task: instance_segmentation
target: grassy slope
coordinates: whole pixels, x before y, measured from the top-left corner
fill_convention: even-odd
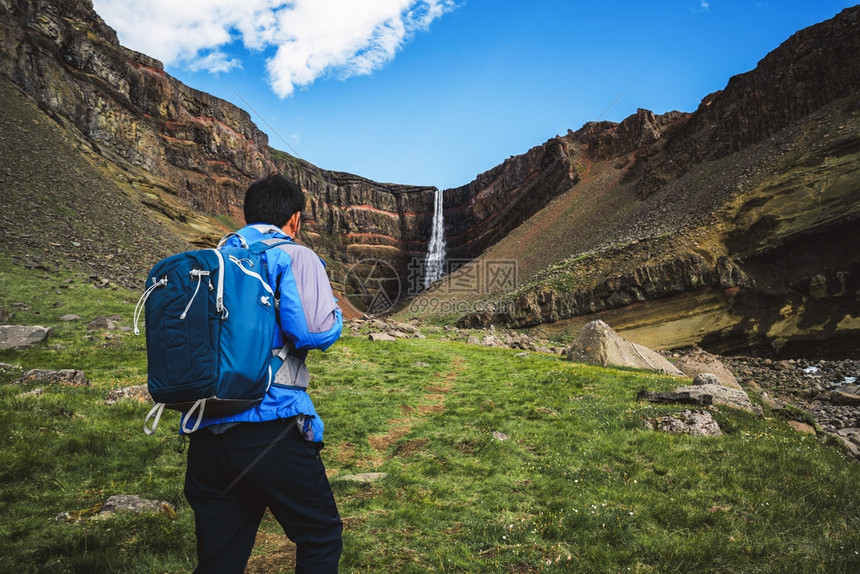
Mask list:
[[[342,572],[760,572],[851,572],[860,567],[860,467],[831,445],[791,430],[783,421],[722,409],[713,411],[726,434],[709,438],[667,435],[647,430],[644,420],[681,409],[636,402],[639,388],[665,390],[677,381],[643,372],[587,367],[546,355],[516,356],[514,351],[447,342],[439,332],[429,332],[428,339],[378,343],[346,336],[327,352],[311,355],[313,398],[327,423],[324,456],[346,527]],[[58,316],[71,311],[85,317],[116,314],[128,326],[137,292],[97,289],[71,272],[33,271],[15,265],[0,257],[0,288],[16,312],[15,322],[52,325],[57,331],[47,344],[25,351],[0,351],[0,361],[25,368],[84,368],[92,384],[88,387],[43,386],[43,394],[20,396],[38,385],[13,383],[22,370],[0,371],[0,435],[5,440],[0,459],[0,572],[188,572],[194,563],[193,517],[182,496],[184,455],[176,452],[176,415],[166,415],[156,436],[144,436],[141,423],[149,405],[127,400],[111,407],[102,402],[109,389],[145,382],[145,356],[142,337],[122,332],[87,333],[83,322],[61,323]],[[176,504],[177,516],[116,516],[107,520],[90,520],[86,516],[113,494],[135,494]],[[289,572],[290,547],[271,518],[265,519],[249,572]],[[388,472],[383,481],[365,485],[335,480],[340,475],[371,471]],[[65,510],[78,518],[68,523],[53,518]]]

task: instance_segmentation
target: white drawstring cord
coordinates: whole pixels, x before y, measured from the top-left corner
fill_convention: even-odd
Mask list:
[[[190,308],[199,290],[202,281],[202,277],[211,274],[207,271],[193,269],[190,273],[191,277],[197,277],[197,285],[193,294],[186,307],[182,313],[179,318],[184,320],[185,319]]]
[[[158,287],[167,285],[168,281],[166,276],[156,282],[148,288],[145,291],[136,305],[133,317],[134,332],[135,336],[140,334],[139,325],[139,319],[145,307],[145,304],[152,292]]]

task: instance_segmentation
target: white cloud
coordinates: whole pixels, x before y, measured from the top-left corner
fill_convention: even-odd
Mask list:
[[[710,7],[710,3],[706,0],[699,0],[698,6],[689,8],[690,12],[694,14],[699,14],[709,12]]]
[[[233,58],[219,50],[217,50],[206,55],[193,60],[188,63],[188,68],[193,71],[206,70],[213,73],[228,72],[233,69],[242,67],[241,62],[238,58]]]
[[[161,60],[166,66],[182,66],[192,70],[204,69],[217,74],[241,66],[241,61],[230,53],[229,46],[240,41],[248,50],[259,51],[273,49],[275,54],[266,61],[270,84],[279,97],[289,96],[298,87],[307,86],[326,74],[344,78],[372,73],[393,59],[397,52],[412,36],[455,7],[454,0],[93,0],[95,9],[109,25],[115,28],[123,45]]]

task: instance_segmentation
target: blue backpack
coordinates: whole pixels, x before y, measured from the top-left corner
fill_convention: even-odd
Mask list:
[[[219,243],[218,248],[183,252],[162,260],[153,267],[147,279],[147,287],[135,310],[134,333],[139,334],[138,321],[144,308],[148,367],[148,389],[155,403],[144,422],[144,430],[148,435],[154,433],[164,408],[183,411],[181,430],[187,434],[197,430],[204,415],[216,416],[241,412],[261,401],[286,356],[289,345],[273,356],[271,347],[277,325],[276,294],[266,280],[266,250],[291,241],[281,239],[267,240],[240,247],[221,247],[229,235]],[[151,427],[147,426],[151,417],[155,417]]]

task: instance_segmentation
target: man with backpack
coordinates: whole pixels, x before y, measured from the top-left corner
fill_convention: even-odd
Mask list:
[[[296,574],[337,572],[342,546],[342,524],[319,452],[323,445],[323,425],[307,393],[308,375],[303,361],[309,349],[327,349],[341,336],[342,314],[334,296],[322,261],[311,249],[293,242],[300,229],[304,194],[296,184],[277,174],[254,182],[246,192],[244,206],[246,225],[226,242],[227,247],[266,241],[280,244],[266,251],[265,278],[276,294],[278,327],[271,345],[274,354],[281,350],[284,361],[260,404],[239,413],[222,416],[203,416],[198,429],[191,434],[184,494],[195,513],[198,562],[196,573],[242,573],[246,567],[263,514],[268,507],[296,546]]]

